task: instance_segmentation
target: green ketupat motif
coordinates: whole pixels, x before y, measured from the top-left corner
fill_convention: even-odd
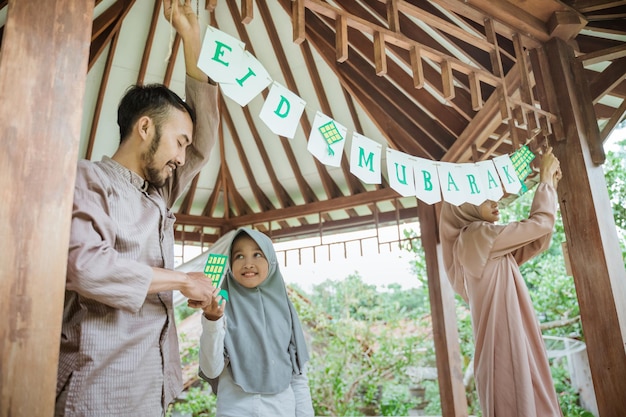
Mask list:
[[[210,278],[214,287],[219,287],[224,276],[225,271],[228,260],[228,256],[219,254],[210,253],[207,259],[204,270],[204,274],[209,278]],[[228,300],[228,293],[224,290],[220,290],[220,294],[224,299]]]
[[[331,146],[331,145],[340,141],[344,140],[344,138],[336,127],[335,123],[332,120],[327,123],[320,126],[318,129],[322,136],[325,140],[327,144],[328,150],[328,154],[332,156],[335,154]]]
[[[524,145],[513,153],[510,158],[512,162],[514,168],[521,182],[522,186],[520,191],[520,195],[528,191],[528,189],[525,184],[524,180],[532,173],[532,169],[530,165],[535,156],[526,145]]]

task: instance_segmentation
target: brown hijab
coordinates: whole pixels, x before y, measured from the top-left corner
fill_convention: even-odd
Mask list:
[[[468,274],[480,279],[494,243],[502,227],[485,221],[480,217],[479,208],[473,204],[467,203],[456,206],[444,201],[442,206],[439,231],[442,247],[444,266],[450,282],[455,292],[459,294],[465,301],[469,303],[466,287],[465,278]]]

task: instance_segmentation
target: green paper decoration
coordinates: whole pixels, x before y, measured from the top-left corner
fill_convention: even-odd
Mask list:
[[[205,275],[210,278],[214,287],[219,288],[222,283],[228,260],[228,256],[219,254],[210,253],[208,256],[207,261],[205,265],[204,272]],[[226,290],[220,289],[219,294],[226,300],[228,300],[228,294]]]
[[[511,159],[513,166],[521,182],[522,186],[520,191],[520,195],[528,191],[528,189],[524,181],[532,172],[530,164],[535,157],[532,151],[525,145],[523,145],[511,155],[510,159]]]
[[[332,120],[327,123],[320,126],[318,129],[322,136],[325,140],[327,144],[328,150],[329,155],[333,156],[335,154],[331,146],[333,144],[340,141],[345,140],[337,128],[334,122]]]

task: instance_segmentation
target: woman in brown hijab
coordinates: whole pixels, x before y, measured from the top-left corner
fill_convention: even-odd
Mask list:
[[[527,288],[518,268],[521,264],[549,247],[556,216],[556,187],[561,175],[559,162],[549,148],[542,158],[540,170],[540,183],[537,187],[528,219],[503,225],[495,224],[499,217],[497,202],[487,200],[479,206],[465,203],[458,207],[444,202],[441,213],[440,232],[445,268],[453,288],[470,306],[475,344],[474,371],[483,417],[562,417],[551,376],[547,355],[538,323]]]

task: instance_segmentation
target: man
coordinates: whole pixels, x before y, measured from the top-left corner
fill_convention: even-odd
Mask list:
[[[164,14],[183,39],[186,70],[186,102],[162,85],[135,86],[128,90],[118,106],[118,122],[121,138],[119,148],[111,158],[105,157],[99,162],[79,161],[73,207],[66,288],[57,383],[56,416],[114,416],[153,417],[163,415],[168,405],[182,390],[181,366],[173,311],[172,290],[179,290],[188,298],[202,304],[210,303],[215,291],[202,272],[184,273],[173,270],[173,226],[175,218],[170,209],[187,185],[208,160],[209,152],[216,140],[218,123],[217,88],[196,66],[201,46],[198,22],[189,0],[181,4],[176,0],[164,0]]]

